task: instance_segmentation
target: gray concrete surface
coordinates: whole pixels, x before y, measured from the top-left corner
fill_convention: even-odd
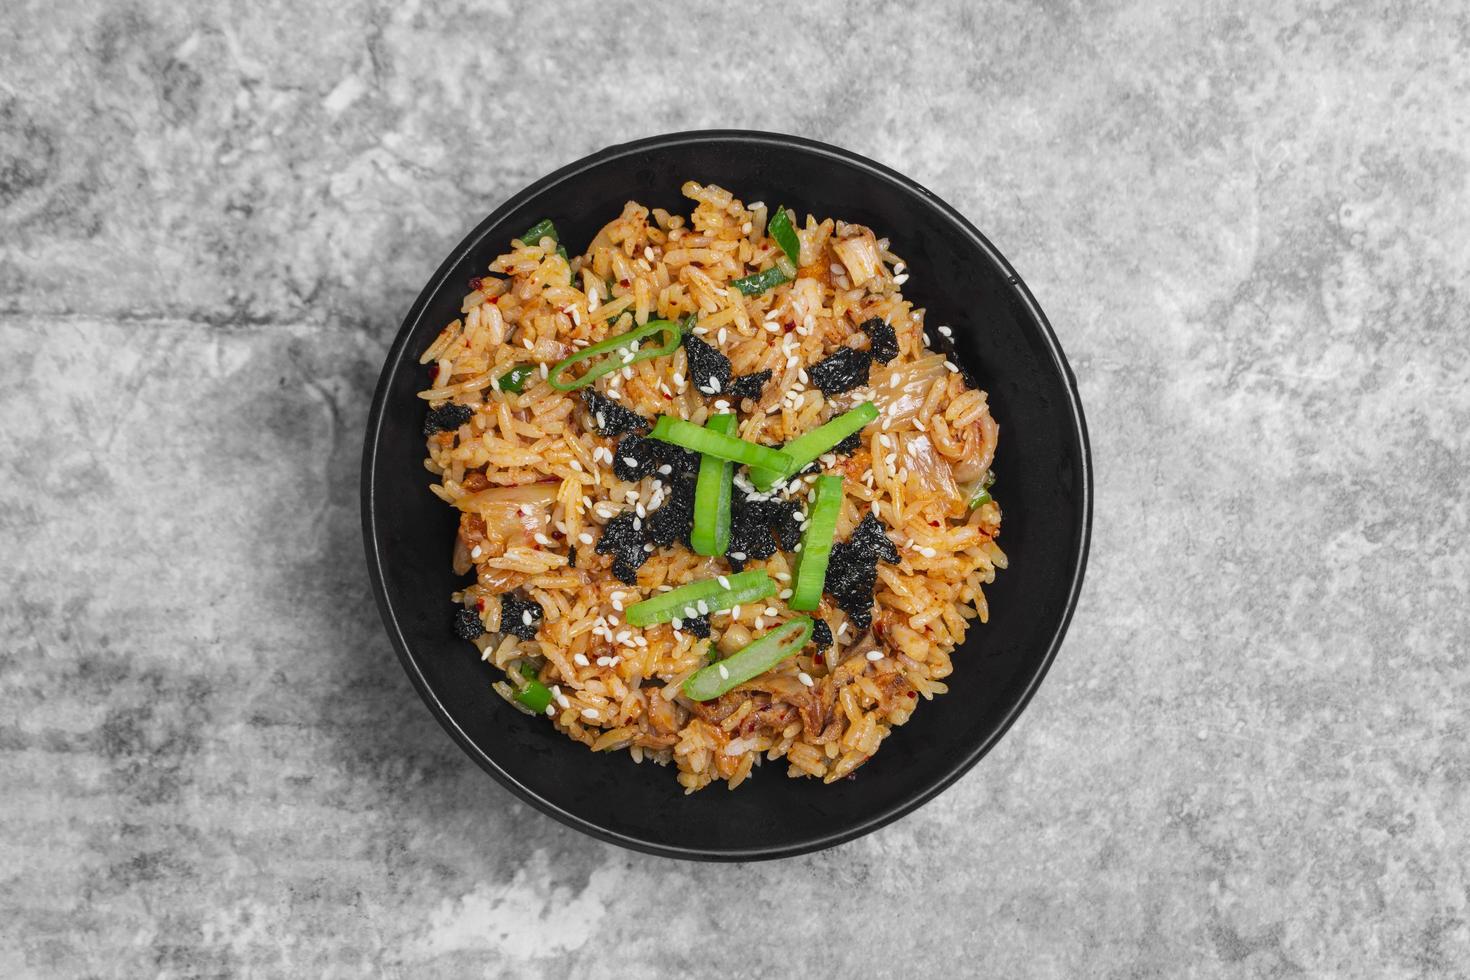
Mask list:
[[[11,976],[236,975],[559,976],[1450,977],[1467,971],[1470,565],[1465,553],[1470,367],[1470,21],[1463,4],[1280,3],[844,4],[737,6],[695,14],[629,3],[102,3],[10,0],[0,12],[0,975]],[[839,143],[907,172],[961,208],[1010,256],[1042,301],[1074,363],[1091,421],[1099,483],[1094,562],[1069,641],[1037,700],[999,749],[946,795],[901,823],[834,851],[783,863],[708,868],[648,858],[589,841],[518,804],[461,756],[417,700],[383,638],[361,569],[355,474],[366,403],[386,346],[412,295],[468,225],[528,181],[605,144],[704,125],[780,129]]]

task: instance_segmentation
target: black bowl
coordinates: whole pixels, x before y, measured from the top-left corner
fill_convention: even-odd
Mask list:
[[[797,855],[852,840],[912,811],[958,779],[1005,733],[1037,688],[1060,644],[1078,598],[1088,549],[1092,500],[1089,448],[1075,380],[1039,306],[1006,260],[956,211],[908,178],[845,150],[790,136],[738,131],[707,131],[657,137],[603,150],[535,182],[482,221],[442,264],[408,313],[383,368],[367,427],[362,480],[363,525],[370,573],[383,619],[405,669],[438,721],[478,764],[524,801],[597,838],[647,852],[692,859],[749,860]],[[495,673],[452,633],[449,594],[461,585],[449,564],[456,517],[428,491],[421,432],[425,407],[414,394],[428,382],[416,358],[458,312],[469,278],[481,274],[514,234],[549,216],[575,251],[631,199],[687,214],[679,188],[688,179],[727,187],[738,196],[866,224],[889,238],[911,268],[904,294],[928,311],[931,337],[940,323],[953,326],[955,355],[987,392],[1001,428],[995,493],[1005,512],[1001,542],[1011,561],[989,590],[991,623],[974,627],[954,658],[949,694],[921,707],[853,777],[830,785],[787,777],[785,763],[767,764],[733,793],[717,785],[686,797],[668,767],[634,763],[626,753],[594,754],[537,720],[514,711],[489,689]]]

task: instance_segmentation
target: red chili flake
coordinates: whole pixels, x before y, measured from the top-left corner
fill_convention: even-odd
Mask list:
[[[939,527],[940,526],[940,522],[936,521],[929,521],[930,525],[935,527]]]
[[[813,663],[816,665],[820,665],[824,664],[824,655],[820,652],[816,652],[813,656]]]
[[[439,373],[439,365],[436,363],[429,365],[429,377],[431,381],[436,380]]]
[[[469,287],[472,291],[476,291],[480,289],[484,279],[483,277],[472,277],[469,282]]]
[[[784,332],[788,333],[794,330],[796,326],[795,322],[791,321],[784,325]]]
[[[912,699],[916,699],[917,695],[915,691],[907,691],[907,696]]]
[[[627,279],[621,279],[619,282],[622,287],[626,288],[631,285],[631,281]]]
[[[485,607],[485,602],[483,597],[481,597],[476,599],[476,607],[477,611],[483,612]]]

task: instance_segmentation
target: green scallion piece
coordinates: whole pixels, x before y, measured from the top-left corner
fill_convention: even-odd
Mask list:
[[[536,679],[537,673],[535,667],[528,663],[522,663],[520,670],[522,680],[514,697],[516,701],[540,715],[545,712],[552,699],[551,691]],[[516,680],[512,674],[512,681]]]
[[[625,617],[627,624],[639,628],[677,619],[690,619],[769,597],[777,591],[776,584],[762,568],[693,582],[627,607]]]
[[[559,235],[553,222],[549,219],[542,219],[521,235],[519,239],[524,245],[538,245],[542,239],[548,237],[559,244]]]
[[[752,483],[762,492],[769,490],[775,483],[794,474],[845,439],[877,419],[880,413],[872,402],[864,402],[851,410],[797,437],[781,449],[793,460],[786,468],[764,467],[752,468],[750,472]]]
[[[629,364],[655,357],[671,355],[679,348],[681,337],[678,324],[667,320],[650,320],[642,326],[594,344],[559,362],[549,371],[549,383],[559,391],[569,391],[584,387],[602,376]],[[591,367],[582,375],[571,380],[562,380],[562,373],[577,364],[628,347],[636,348],[630,359],[623,356],[609,357]],[[637,343],[644,338],[663,331],[667,339],[659,346],[642,346]]]
[[[791,620],[774,630],[761,636],[729,657],[701,669],[687,679],[682,688],[684,695],[696,701],[706,701],[717,697],[773,668],[802,649],[810,638],[814,624],[811,618],[803,616]]]
[[[992,501],[992,496],[988,490],[983,487],[977,487],[969,501],[968,507],[971,511]]]
[[[792,277],[777,264],[764,271],[745,277],[734,280],[730,283],[744,295],[759,295],[776,286],[789,281]]]
[[[688,421],[661,415],[650,432],[650,437],[679,446],[692,451],[751,466],[774,470],[784,470],[791,465],[791,457],[784,452],[716,432]]]
[[[802,548],[793,585],[793,592],[788,604],[791,609],[807,611],[816,609],[821,601],[828,564],[843,500],[843,478],[835,475],[823,475],[817,479],[815,499],[808,516],[808,525],[802,539]]]
[[[769,220],[767,227],[768,232],[792,263],[796,263],[798,259],[800,244],[789,213],[783,206],[777,208]]]
[[[706,454],[701,456],[695,491],[693,524],[690,539],[695,554],[711,556],[724,554],[729,546],[731,530],[732,481],[733,465],[730,461]],[[707,418],[706,429],[725,435],[733,435],[737,427],[737,416],[733,414],[718,414]]]
[[[534,364],[518,364],[502,375],[497,380],[497,385],[501,391],[516,393],[522,393],[527,380],[535,374],[537,369]]]

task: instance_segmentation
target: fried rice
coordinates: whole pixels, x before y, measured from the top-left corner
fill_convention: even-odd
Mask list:
[[[788,774],[834,781],[853,774],[918,704],[946,691],[952,655],[973,620],[989,616],[983,588],[1007,562],[996,542],[1002,513],[987,491],[998,434],[986,397],[953,359],[948,327],[926,328],[924,314],[903,298],[906,265],[872,229],[829,218],[798,221],[795,279],[750,296],[731,283],[778,265],[783,252],[766,227],[773,212],[764,202],[745,204],[720,187],[687,182],[681,191],[694,205],[689,217],[629,202],[580,255],[567,256],[553,236],[512,241],[463,299],[462,312],[421,355],[432,382],[419,395],[431,408],[426,461],[435,495],[460,512],[452,565],[475,581],[455,594],[457,629],[497,671],[492,688],[517,710],[534,714],[517,695],[532,680],[551,692],[540,720],[595,751],[627,750],[635,760],[672,764],[686,793],[723,779],[733,790],[763,761],[785,760]],[[781,537],[769,557],[697,555],[684,534],[664,547],[649,540],[636,568],[618,567],[598,546],[609,523],[629,511],[642,523],[675,501],[669,465],[621,472],[615,456],[629,434],[603,435],[610,427],[594,406],[614,404],[648,421],[668,415],[702,425],[713,413],[738,413],[738,437],[776,448],[865,400],[877,405],[879,419],[768,496],[804,507],[820,472],[844,477],[836,539],[843,542],[869,513],[877,517],[899,560],[876,562],[869,626],[828,594],[814,613],[832,634],[714,700],[691,701],[682,686],[695,672],[797,616],[787,605],[799,557]],[[605,401],[551,385],[550,368],[578,351],[655,319],[681,320],[726,358],[735,378],[772,372],[765,384],[733,393],[693,383],[688,341],[670,355],[623,364],[590,385]],[[628,606],[686,584],[742,569],[765,569],[781,589],[777,596],[703,618],[634,629],[623,615]],[[829,396],[809,371],[845,347],[870,364],[866,384]],[[891,327],[898,349],[878,358],[874,318]],[[736,468],[736,495],[754,493],[748,478]]]

